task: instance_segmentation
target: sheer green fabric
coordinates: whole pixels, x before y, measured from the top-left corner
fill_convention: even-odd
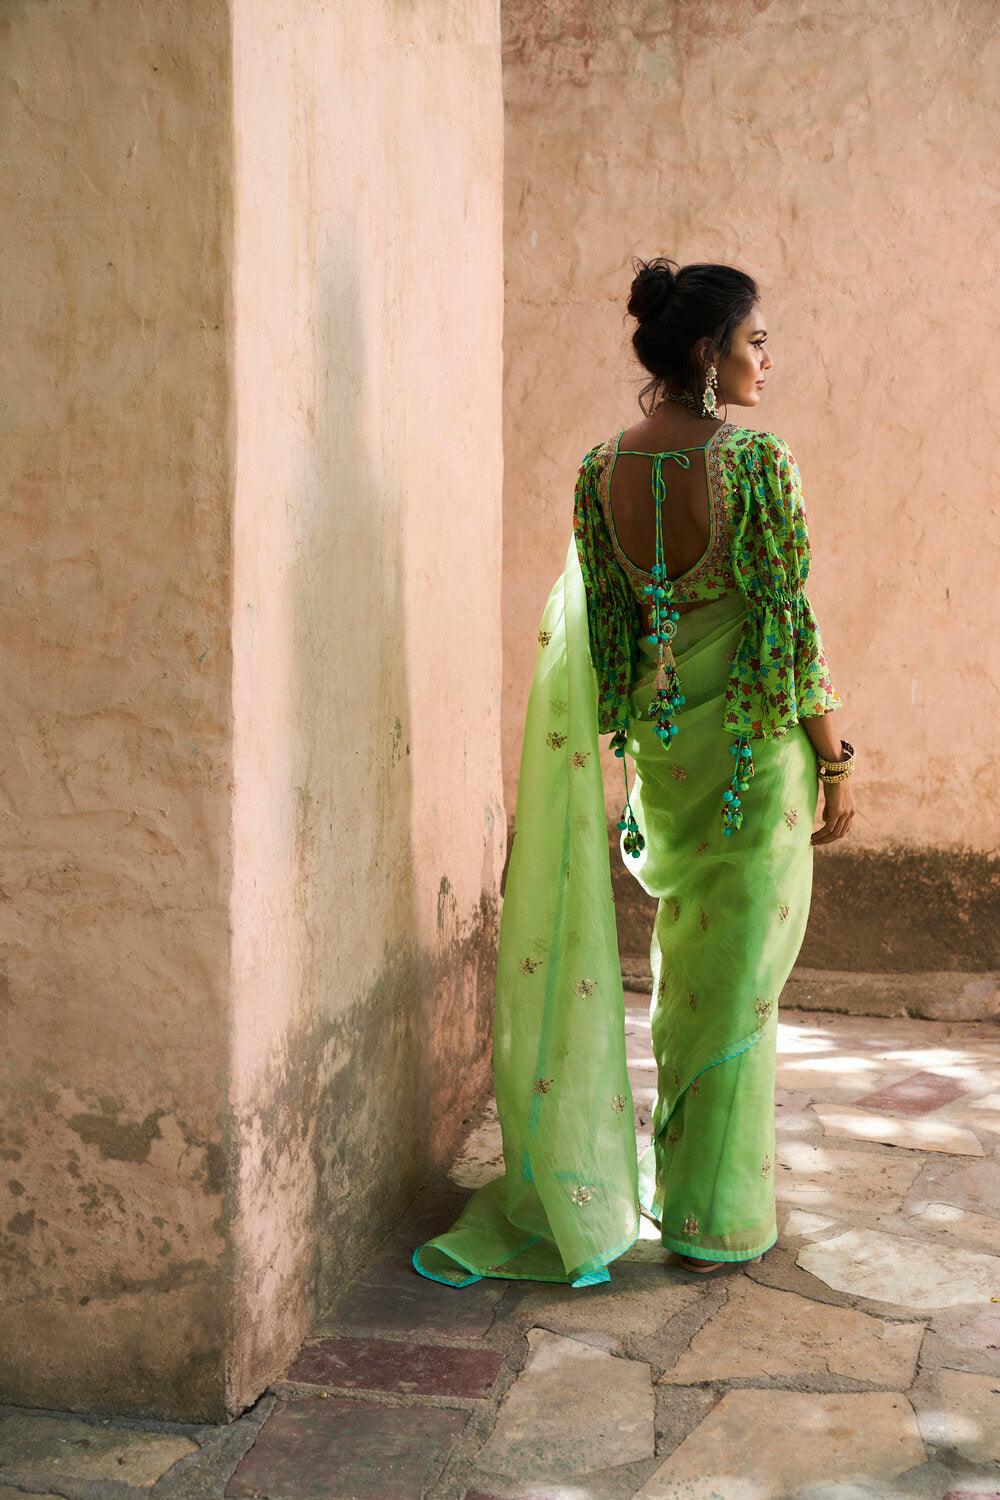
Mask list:
[[[425,1275],[461,1286],[485,1274],[586,1284],[609,1278],[604,1266],[627,1249],[639,1232],[637,1162],[633,1104],[626,1063],[623,991],[614,913],[597,724],[596,678],[589,656],[587,602],[575,541],[570,541],[564,571],[553,587],[542,616],[536,666],[526,716],[511,855],[500,925],[493,1046],[495,1094],[502,1129],[505,1175],[475,1192],[453,1228],[417,1249],[412,1262]]]
[[[731,521],[731,587],[678,619],[670,650],[684,694],[677,738],[665,748],[648,716],[656,678],[657,647],[642,638],[637,603],[612,551],[597,492],[612,445],[590,449],[577,474],[573,538],[544,610],[525,724],[512,850],[500,927],[493,1048],[495,1093],[503,1140],[504,1174],[475,1191],[455,1224],[413,1251],[413,1266],[423,1275],[459,1287],[487,1276],[584,1284],[609,1280],[607,1266],[638,1238],[640,1204],[661,1221],[664,1246],[713,1259],[753,1258],[774,1241],[774,1064],[778,998],[804,936],[811,891],[813,822],[818,792],[814,755],[799,716],[841,705],[830,684],[815,619],[802,590],[810,561],[797,468],[779,439],[738,429],[713,447]],[[652,1143],[639,1162],[625,1050],[624,1003],[611,884],[598,732],[620,733],[637,770],[630,804],[645,846],[625,864],[658,903],[652,946],[651,1041],[658,1076]],[[719,791],[732,778],[735,745],[755,739],[752,788],[735,833],[719,820]]]
[[[750,1259],[770,1247],[776,1239],[774,1187],[774,1079],[778,999],[803,941],[811,897],[813,852],[811,837],[818,794],[814,751],[801,723],[791,727],[779,741],[763,740],[755,749],[753,797],[738,836],[727,840],[715,826],[712,809],[719,778],[726,773],[727,744],[718,731],[718,705],[747,617],[746,601],[731,593],[684,616],[672,648],[685,692],[683,734],[667,756],[644,715],[656,673],[652,647],[643,646],[644,659],[633,694],[629,748],[637,768],[630,801],[646,846],[627,866],[650,895],[659,898],[652,941],[651,1044],[658,1074],[652,1148],[641,1164],[641,1201],[662,1224],[661,1243],[680,1253],[716,1260]]]

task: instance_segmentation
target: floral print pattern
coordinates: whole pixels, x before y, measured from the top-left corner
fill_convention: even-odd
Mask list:
[[[735,737],[778,738],[805,716],[821,714],[844,705],[832,684],[817,620],[805,592],[811,559],[800,471],[790,447],[779,435],[725,424],[714,434],[707,451],[715,530],[712,549],[675,594],[676,602],[696,602],[719,597],[737,586],[747,600],[747,616],[726,689],[722,730]],[[591,656],[598,682],[598,732],[609,733],[628,724],[629,702],[637,662],[640,613],[636,590],[613,547],[601,489],[620,441],[621,433],[590,449],[579,466],[574,495],[573,529],[587,596]]]

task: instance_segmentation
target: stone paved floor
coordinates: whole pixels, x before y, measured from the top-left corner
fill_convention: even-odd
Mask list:
[[[500,1168],[499,1134],[493,1105],[483,1106],[447,1179],[429,1186],[272,1388],[237,1423],[215,1428],[0,1409],[0,1500],[28,1493],[88,1500],[135,1496],[427,1500],[847,1500],[1000,1500],[1000,1032],[994,1024],[922,1022],[782,1011],[778,1045],[779,1241],[759,1265],[697,1278],[660,1247],[653,1225],[613,1268],[611,1284],[580,1290],[490,1280],[458,1290],[422,1279],[408,1265],[412,1246],[451,1222],[469,1191]],[[646,1141],[655,1088],[645,996],[627,996],[630,1057],[640,1139]]]

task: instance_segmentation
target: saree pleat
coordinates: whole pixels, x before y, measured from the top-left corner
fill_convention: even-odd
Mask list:
[[[728,748],[718,732],[719,707],[746,614],[746,600],[736,591],[682,616],[672,647],[687,697],[679,734],[666,754],[644,713],[653,690],[655,655],[646,643],[632,698],[629,748],[637,770],[630,803],[646,844],[639,856],[624,861],[644,889],[658,900],[650,952],[653,987],[650,1018],[658,1085],[651,1146],[640,1163],[641,1204],[661,1222],[663,1245],[686,1254],[721,1260],[755,1257],[774,1243],[774,1077],[778,999],[804,938],[811,896],[813,851],[811,835],[818,793],[813,749],[802,725],[756,746],[752,791],[738,841],[723,837],[717,813],[717,789],[727,770]]]

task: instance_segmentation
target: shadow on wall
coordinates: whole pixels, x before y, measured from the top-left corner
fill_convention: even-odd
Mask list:
[[[237,1138],[255,1145],[242,1173],[249,1257],[240,1270],[235,1306],[255,1307],[253,1287],[278,1275],[267,1254],[284,1259],[284,1280],[254,1328],[244,1330],[248,1351],[239,1386],[246,1393],[274,1376],[274,1348],[295,1347],[307,1322],[330,1301],[446,1154],[461,1120],[489,1082],[491,975],[497,913],[484,896],[475,920],[450,931],[439,915],[437,936],[421,941],[420,912],[434,903],[417,881],[437,885],[438,872],[415,864],[411,817],[417,788],[409,738],[414,712],[433,712],[433,705],[415,704],[407,673],[407,638],[420,639],[421,595],[406,588],[408,527],[420,523],[414,500],[386,470],[405,472],[405,436],[365,356],[373,341],[362,325],[366,304],[350,249],[324,254],[313,316],[315,381],[305,415],[309,436],[296,484],[269,503],[286,508],[274,533],[288,540],[288,573],[270,571],[288,590],[291,637],[283,654],[291,677],[285,795],[295,800],[293,889],[277,893],[293,931],[276,939],[295,946],[289,968],[300,988],[286,999],[289,1025],[245,1104]],[[425,760],[417,775],[438,774]]]

